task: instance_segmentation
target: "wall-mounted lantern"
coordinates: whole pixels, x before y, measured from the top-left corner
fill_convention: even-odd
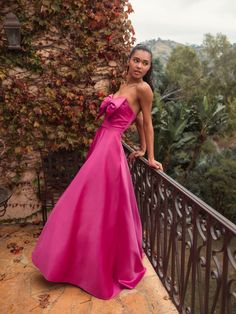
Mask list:
[[[21,50],[21,46],[20,45],[21,41],[20,24],[20,23],[16,15],[12,13],[10,13],[6,15],[3,26],[7,37],[8,43],[8,49],[13,50]]]

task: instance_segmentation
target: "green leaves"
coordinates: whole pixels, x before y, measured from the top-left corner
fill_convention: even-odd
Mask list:
[[[194,97],[196,92],[196,87],[198,86],[202,76],[202,67],[199,59],[195,51],[191,47],[185,46],[180,45],[173,49],[167,64],[166,69],[166,73],[169,84],[173,89],[178,89],[180,90],[179,94],[182,98],[186,100]]]
[[[205,78],[204,87],[205,91],[211,99],[221,96],[223,101],[226,106],[229,104],[230,98],[236,98],[236,91],[235,87],[236,83],[236,45],[231,45],[226,36],[220,33],[215,36],[210,34],[206,34],[203,42],[203,46],[204,60],[203,65]]]
[[[155,123],[155,150],[157,155],[157,159],[159,159],[163,161],[165,169],[168,171],[172,166],[178,162],[178,153],[182,150],[184,150],[197,139],[193,132],[188,131],[188,129],[191,113],[188,108],[185,104],[172,102],[164,103],[159,103],[159,105],[153,109],[153,114],[158,114],[158,119]]]
[[[195,114],[196,114],[196,118],[198,121],[198,126],[199,124],[198,130],[200,134],[205,136],[210,135],[220,130],[226,125],[227,121],[227,115],[225,109],[225,105],[219,102],[218,101],[209,103],[208,99],[205,95],[201,103],[194,107],[196,111]]]
[[[185,182],[186,187],[203,199],[215,209],[235,223],[236,219],[235,202],[236,204],[236,187],[235,183],[236,177],[236,149],[229,150],[224,150],[219,153],[213,153],[205,155],[203,154],[197,163],[195,168]]]
[[[185,152],[186,161],[181,160],[182,165],[185,163],[185,173],[189,172],[194,166],[200,156],[202,146],[210,135],[216,134],[218,132],[223,129],[227,121],[227,116],[225,112],[225,106],[219,102],[209,103],[207,97],[204,97],[202,103],[191,107],[184,103],[170,101],[166,103],[157,102],[152,112],[154,117],[155,143],[155,149],[157,156],[157,158],[163,161],[165,169],[172,172],[174,168],[180,161],[180,153]],[[181,158],[184,156],[182,153]],[[159,118],[155,118],[156,115]]]

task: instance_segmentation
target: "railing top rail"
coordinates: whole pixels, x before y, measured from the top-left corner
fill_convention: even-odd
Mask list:
[[[200,207],[210,215],[217,220],[225,227],[230,230],[230,231],[236,235],[236,225],[217,211],[210,206],[198,197],[192,193],[179,183],[163,172],[150,167],[151,172],[152,171],[154,175],[158,175],[160,176],[171,184],[183,194],[188,198],[189,198],[196,204]],[[122,142],[123,146],[131,152],[134,150],[128,145],[128,144],[123,141]],[[142,162],[148,166],[148,162],[146,158],[142,157],[138,158],[143,161]]]

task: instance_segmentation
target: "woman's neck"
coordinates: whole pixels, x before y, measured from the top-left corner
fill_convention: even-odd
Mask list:
[[[124,79],[124,84],[128,86],[138,85],[136,84],[140,83],[144,81],[143,80],[142,78],[140,79],[135,79],[132,77],[128,75],[127,74],[125,81]]]

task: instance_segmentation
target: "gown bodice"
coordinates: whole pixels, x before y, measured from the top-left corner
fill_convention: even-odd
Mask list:
[[[136,118],[136,114],[135,113],[131,107],[126,97],[122,96],[116,97],[114,99],[113,94],[111,94],[106,97],[105,97],[100,106],[99,110],[98,119],[101,115],[105,114],[105,118],[101,126],[107,128],[116,129],[121,132],[121,133],[125,131],[134,120]]]

